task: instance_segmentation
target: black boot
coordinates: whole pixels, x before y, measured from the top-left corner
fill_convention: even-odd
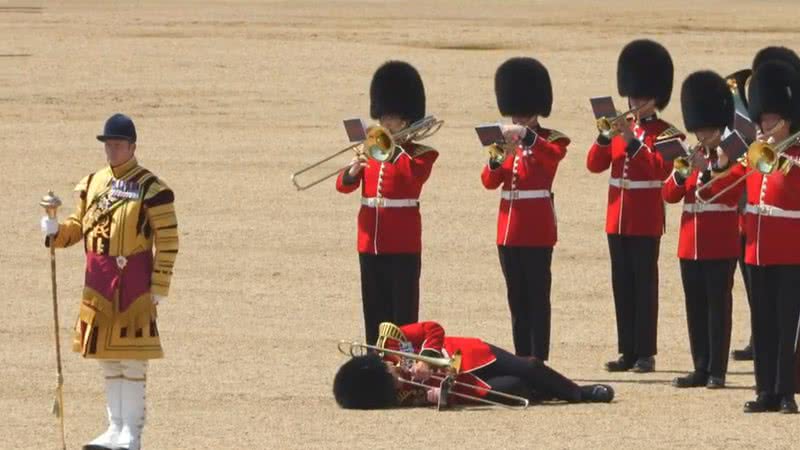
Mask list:
[[[725,387],[725,378],[723,377],[718,377],[710,376],[706,385],[707,389],[721,389]]]
[[[602,384],[594,384],[592,385],[580,386],[581,394],[581,402],[603,402],[607,403],[613,400],[615,392],[611,386]]]
[[[780,402],[780,412],[786,414],[798,414],[798,406],[794,399],[794,395],[790,394],[783,396]]]
[[[673,379],[672,384],[675,387],[680,388],[684,388],[699,387],[706,386],[709,380],[707,379],[709,378],[707,374],[695,371],[684,376]]]
[[[606,362],[605,367],[608,372],[621,372],[630,370],[634,365],[635,361],[635,357],[627,355],[621,355],[617,360]]]
[[[84,445],[82,448],[82,450],[111,450],[113,449],[104,446],[94,445]]]
[[[652,356],[648,357],[642,357],[637,359],[631,371],[637,373],[649,373],[655,371],[655,358]]]
[[[753,401],[749,401],[744,404],[744,412],[747,413],[775,412],[780,410],[780,403],[777,397],[767,393],[763,392],[758,394],[757,398]]]
[[[752,344],[749,344],[742,349],[738,350],[733,350],[731,354],[732,359],[739,361],[752,361],[754,358],[754,356]]]

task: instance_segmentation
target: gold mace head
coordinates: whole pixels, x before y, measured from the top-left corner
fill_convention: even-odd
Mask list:
[[[44,196],[43,196],[39,203],[45,210],[48,216],[52,218],[56,217],[57,210],[62,204],[61,199],[52,192],[54,191],[50,191]]]

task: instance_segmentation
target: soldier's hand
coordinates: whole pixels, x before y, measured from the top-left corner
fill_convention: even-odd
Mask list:
[[[719,147],[716,149],[717,155],[717,166],[721,168],[726,168],[730,162],[728,157],[726,153],[720,148]]]
[[[165,300],[166,300],[166,297],[156,294],[151,294],[153,306],[154,305],[158,305]]]
[[[509,125],[505,124],[501,126],[503,136],[507,143],[513,144],[515,145],[520,143],[525,136],[527,130],[524,126],[515,124]]]
[[[354,177],[358,176],[361,172],[367,165],[367,159],[365,155],[360,155],[353,158],[350,163],[348,170],[348,174],[350,177]]]
[[[59,225],[58,221],[56,219],[48,217],[49,216],[45,216],[41,218],[40,224],[41,230],[44,236],[50,236],[54,235],[58,233]]]
[[[428,402],[434,404],[438,404],[441,391],[439,388],[431,388],[433,389],[428,389],[426,393],[426,398]]]
[[[422,361],[418,361],[412,366],[411,370],[412,376],[414,380],[423,382],[428,380],[432,374],[432,370],[429,364]]]

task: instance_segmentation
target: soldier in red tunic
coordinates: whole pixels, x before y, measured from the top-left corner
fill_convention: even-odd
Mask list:
[[[725,386],[731,331],[733,277],[740,245],[737,207],[739,195],[730,192],[711,203],[697,203],[695,197],[695,191],[711,179],[711,165],[716,159],[718,145],[726,128],[732,129],[734,114],[733,97],[724,79],[712,71],[697,71],[688,76],[682,85],[681,101],[685,130],[695,133],[701,147],[693,148],[692,170],[688,177],[676,170],[663,186],[663,198],[670,204],[683,200],[678,253],[685,297],[690,346],[694,367],[693,373],[673,379],[673,385],[680,388],[695,387],[721,388]]]
[[[720,179],[711,185],[702,198],[710,198],[747,175],[746,184],[739,185],[747,191],[745,256],[750,291],[757,398],[744,404],[744,412],[780,411],[784,413],[797,413],[798,408],[793,396],[796,390],[796,355],[800,313],[800,167],[800,146],[795,141],[781,154],[775,171],[764,173],[750,166],[747,159],[728,168],[731,162],[723,155],[718,158],[716,170]],[[783,61],[771,60],[763,63],[756,69],[749,87],[749,116],[764,133],[761,137],[779,143],[800,130],[800,72]]]
[[[381,324],[381,331],[389,330],[388,335],[381,334],[380,342],[384,348],[436,357],[446,357],[459,351],[462,355],[461,368],[456,381],[501,392],[540,400],[553,398],[570,402],[610,402],[615,395],[611,386],[599,384],[580,386],[549,367],[534,357],[519,357],[477,338],[445,336],[444,330],[437,322],[427,321],[398,327],[389,323]],[[336,401],[344,409],[377,409],[398,406],[418,406],[437,403],[439,393],[430,377],[432,370],[424,361],[415,363],[408,374],[400,370],[394,365],[396,357],[388,355],[384,361],[377,355],[354,357],[342,366],[335,376],[333,390]],[[413,378],[430,384],[430,389],[410,387],[397,381],[398,377]],[[453,390],[479,397],[490,396],[485,389],[474,389],[457,386]]]
[[[792,50],[785,47],[771,46],[762,49],[755,55],[752,65],[752,71],[756,70],[763,63],[770,60],[781,60],[793,66],[796,70],[800,71],[800,57]],[[739,260],[739,266],[746,292],[749,292],[744,259],[744,252],[746,244],[746,239],[744,234],[745,224],[745,215],[744,208],[746,205],[746,193],[743,193],[743,197],[740,201],[740,216],[741,252]],[[732,351],[732,356],[734,360],[753,360],[752,337],[744,348]],[[747,83],[741,83],[739,88],[742,97],[746,102],[746,87]],[[750,304],[749,293],[748,296],[748,305]]]
[[[508,302],[511,313],[513,340],[516,356],[533,356],[545,362],[549,357],[551,313],[550,295],[551,287],[551,263],[553,248],[556,242],[556,219],[551,189],[558,165],[566,154],[569,138],[557,131],[543,128],[539,122],[539,117],[549,117],[552,105],[552,87],[547,69],[536,59],[519,57],[509,59],[498,68],[495,77],[495,91],[499,110],[503,116],[512,118],[513,125],[502,127],[507,144],[503,160],[491,159],[483,168],[481,180],[486,190],[502,187],[497,226],[497,242],[500,264],[506,281]]]
[[[378,324],[386,320],[401,324],[418,321],[419,297],[419,283],[421,264],[421,220],[419,208],[419,196],[439,154],[429,147],[412,142],[403,142],[390,161],[380,162],[372,159],[356,158],[337,178],[336,187],[339,192],[350,193],[361,187],[361,206],[358,216],[358,248],[361,276],[363,310],[367,342],[375,343]],[[370,115],[394,134],[425,116],[425,95],[422,81],[416,69],[406,62],[390,61],[381,66],[374,74],[370,89]]]
[[[673,64],[668,51],[658,43],[648,40],[635,40],[623,48],[618,61],[617,80],[619,95],[628,97],[629,107],[637,109],[638,119],[629,124],[618,120],[615,126],[617,135],[611,138],[601,133],[590,149],[587,158],[587,169],[595,174],[610,170],[606,227],[611,260],[612,282],[617,324],[619,359],[606,363],[607,371],[633,371],[643,373],[655,370],[658,305],[658,260],[660,240],[664,227],[664,205],[661,194],[662,185],[672,169],[655,148],[656,141],[684,137],[673,126],[657,117],[656,111],[665,108],[670,100],[673,81]]]

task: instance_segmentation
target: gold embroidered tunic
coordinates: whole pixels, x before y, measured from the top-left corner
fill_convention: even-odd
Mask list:
[[[156,321],[156,307],[152,302],[152,295],[168,296],[172,271],[178,249],[178,234],[173,191],[152,173],[139,165],[134,157],[127,162],[115,168],[107,167],[84,178],[76,187],[79,197],[76,211],[59,226],[58,233],[50,239],[49,244],[59,248],[71,246],[83,240],[86,254],[86,275],[79,315],[75,327],[73,350],[88,358],[111,359],[150,359],[163,357]]]

